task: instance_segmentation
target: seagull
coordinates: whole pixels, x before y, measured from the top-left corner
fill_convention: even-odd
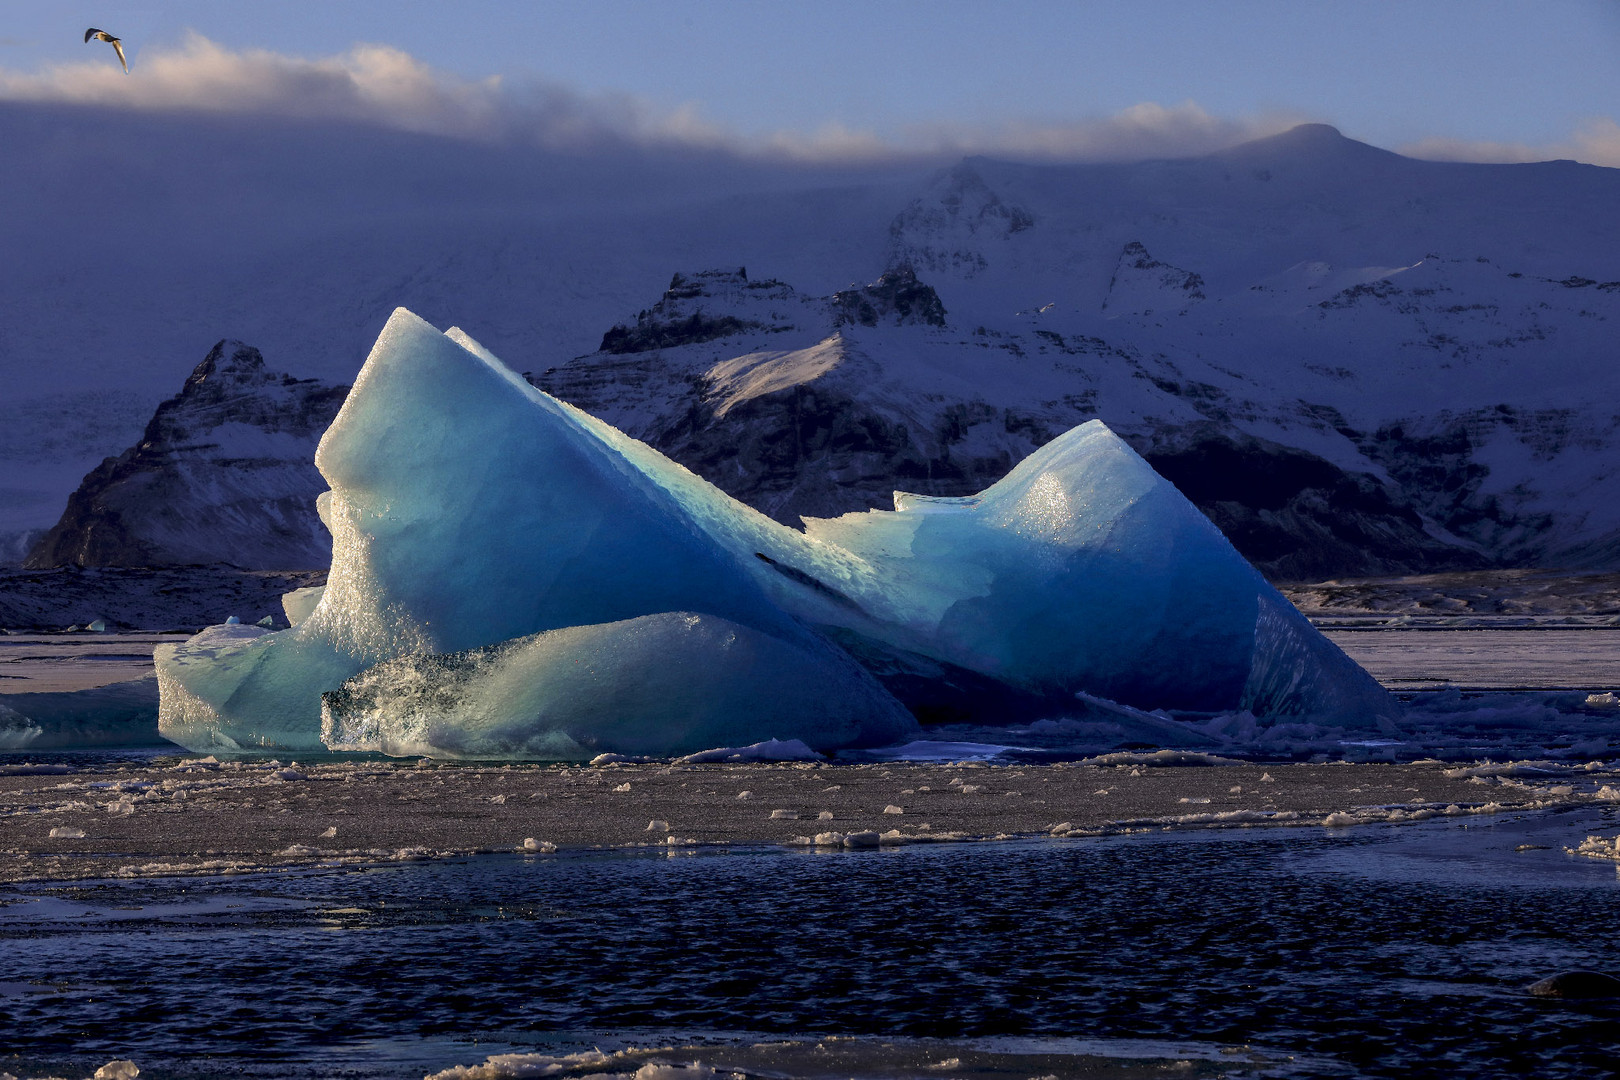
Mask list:
[[[129,70],[121,40],[105,31],[93,27],[85,30],[84,42],[88,43],[93,39],[103,41],[112,45],[116,52],[126,74],[128,74]]]

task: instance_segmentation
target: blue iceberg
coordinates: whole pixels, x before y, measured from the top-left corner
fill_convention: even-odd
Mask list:
[[[1087,694],[1142,709],[1237,711],[1371,728],[1396,715],[1393,700],[1279,596],[1200,513],[1100,422],[1086,423],[1047,445],[982,494],[958,500],[895,494],[895,509],[806,522],[803,533],[777,524],[619,431],[533,388],[458,329],[442,334],[402,308],[389,321],[315,458],[331,488],[318,507],[335,543],[327,587],[288,604],[294,628],[216,627],[158,653],[161,733],[192,750],[327,748],[470,757],[588,757],[603,752],[676,755],[713,746],[796,739],[819,751],[888,744],[917,736],[916,713],[978,720],[1085,712]]]

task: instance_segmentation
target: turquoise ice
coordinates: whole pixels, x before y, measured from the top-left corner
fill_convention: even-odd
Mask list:
[[[1099,421],[1056,438],[979,496],[941,500],[896,493],[895,507],[787,528],[747,508],[645,445],[533,388],[459,330],[441,334],[403,308],[389,321],[315,459],[331,488],[320,508],[335,541],[329,582],[311,611],[289,631],[217,628],[159,652],[162,733],[188,748],[361,749],[483,757],[578,757],[605,751],[665,754],[779,738],[826,750],[913,738],[916,721],[875,675],[909,698],[928,697],[931,679],[993,723],[1014,702],[1058,715],[1087,693],[1145,709],[1234,711],[1370,727],[1396,714],[1393,701],[1250,568],[1206,518]]]

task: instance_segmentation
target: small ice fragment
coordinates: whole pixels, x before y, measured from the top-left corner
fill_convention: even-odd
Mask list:
[[[881,842],[881,836],[878,832],[869,830],[854,832],[844,835],[842,843],[845,848],[874,848],[879,846]]]
[[[1100,796],[1105,796],[1109,794],[1109,790],[1105,788],[1103,789],[1099,789],[1093,792],[1093,795]]]
[[[128,816],[134,813],[135,808],[133,800],[126,795],[117,800],[112,801],[104,805],[104,809],[113,816]]]
[[[1234,785],[1229,788],[1229,794],[1241,794],[1243,790],[1242,785]]]
[[[235,615],[230,615],[225,621],[225,625],[240,625],[241,620]]]
[[[77,839],[84,838],[86,834],[82,829],[66,826],[58,826],[51,829],[49,835],[52,838],[71,839]]]
[[[1178,803],[1193,804],[1206,804],[1210,802],[1210,799],[1206,797],[1182,797],[1178,799]]]
[[[824,760],[823,755],[813,750],[800,739],[780,740],[773,738],[745,746],[716,748],[682,756],[676,759],[676,763],[689,764],[720,762],[816,762]]]
[[[298,781],[307,779],[306,774],[300,770],[289,767],[277,771],[274,775],[284,781]]]
[[[1547,793],[1552,796],[1567,796],[1573,794],[1574,790],[1573,785],[1557,785],[1549,788]]]
[[[644,831],[655,832],[663,832],[668,833],[671,827],[667,821],[658,819],[652,819],[648,823]]]
[[[1048,833],[1052,835],[1060,835],[1068,832],[1074,827],[1071,821],[1065,821],[1049,827]]]
[[[913,789],[903,789],[899,794],[906,795],[911,795],[917,792]]]
[[[133,1061],[125,1059],[111,1061],[97,1069],[92,1080],[135,1080],[139,1075],[141,1070]]]
[[[106,629],[106,625],[103,619],[98,618],[90,622],[86,627],[87,630],[94,632],[104,632]]]
[[[616,786],[611,790],[615,793],[627,793],[631,790],[631,786],[629,782],[625,782]]]
[[[318,849],[304,845],[293,844],[289,846],[278,853],[283,856],[296,857],[307,857],[320,854]]]
[[[269,629],[274,629],[275,623],[273,616],[267,615],[258,621],[255,625]]]
[[[525,852],[542,853],[552,853],[557,850],[556,845],[550,842],[541,841],[531,837],[523,840],[520,849]]]
[[[336,826],[330,826],[320,834],[320,838],[325,839],[335,838],[337,834],[337,830]]]
[[[489,802],[496,805],[503,805],[506,801],[508,797],[504,794],[500,794],[489,797]],[[627,790],[628,785],[625,785]]]
[[[1274,782],[1274,778],[1268,772],[1261,775],[1260,780],[1263,782]]]
[[[841,790],[841,785],[836,784],[823,788],[821,792],[826,793]]]
[[[1589,694],[1585,700],[1585,705],[1599,707],[1609,707],[1620,706],[1620,696],[1611,691],[1607,692]]]
[[[834,816],[832,810],[822,810],[818,815],[818,820],[832,820]]]
[[[799,811],[790,809],[773,809],[770,813],[770,818],[774,820],[796,820],[799,816]]]
[[[736,795],[736,799],[743,800],[751,799],[753,796],[752,790],[743,790]]]
[[[904,809],[898,805],[889,804],[884,807],[882,813],[886,815],[904,815]]]
[[[962,784],[958,790],[963,794],[972,794],[982,790],[982,785],[978,785]]]
[[[1138,777],[1141,775],[1140,771],[1136,768],[1131,768],[1129,775],[1133,777]]]
[[[1358,819],[1352,814],[1344,812],[1334,812],[1327,815],[1322,822],[1322,826],[1330,828],[1347,827],[1358,823]]]

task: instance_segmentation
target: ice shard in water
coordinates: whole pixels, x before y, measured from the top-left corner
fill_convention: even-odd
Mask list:
[[[780,737],[824,749],[890,742],[915,735],[915,720],[878,678],[913,703],[951,696],[993,723],[1016,701],[1057,715],[1084,693],[1147,709],[1236,710],[1370,727],[1396,712],[1391,698],[1268,586],[1199,512],[1100,422],[1086,423],[1047,445],[986,491],[965,500],[896,495],[896,508],[786,528],[742,505],[645,445],[531,387],[459,330],[441,334],[402,308],[391,318],[316,456],[330,489],[320,508],[335,541],[329,584],[295,627],[276,633],[222,626],[159,652],[163,734],[192,749],[314,747],[470,756],[573,757],[608,751],[669,754]]]

